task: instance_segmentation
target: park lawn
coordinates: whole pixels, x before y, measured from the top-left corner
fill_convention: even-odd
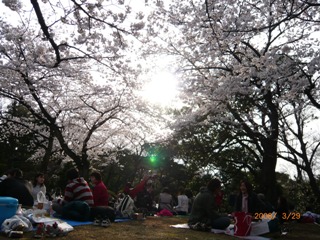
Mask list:
[[[97,240],[101,239],[118,240],[136,240],[140,239],[171,240],[223,240],[240,239],[222,234],[216,234],[208,232],[199,232],[188,229],[180,229],[169,227],[171,225],[188,222],[186,217],[149,217],[145,220],[140,220],[118,223],[113,223],[110,227],[106,228],[89,225],[75,227],[74,231],[70,232],[67,236],[58,238],[61,239],[80,240],[90,239]],[[264,236],[274,239],[285,239],[289,240],[294,239],[300,239],[307,240],[320,239],[320,225],[313,224],[291,223],[290,226],[290,232],[285,236],[281,236],[279,232],[268,234]],[[32,239],[32,234],[30,233],[25,233],[22,239]],[[1,236],[0,239],[8,239],[8,238]]]

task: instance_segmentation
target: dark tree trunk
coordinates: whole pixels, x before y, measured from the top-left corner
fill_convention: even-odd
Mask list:
[[[82,177],[87,180],[89,179],[90,169],[90,162],[86,159],[79,159],[76,163],[78,169],[81,177]]]
[[[265,96],[265,101],[267,105],[269,119],[270,121],[270,126],[268,126],[268,130],[266,134],[269,134],[261,139],[260,139],[263,150],[263,157],[261,177],[261,185],[267,198],[274,206],[277,202],[278,194],[279,194],[277,186],[276,175],[276,170],[275,172],[277,162],[277,158],[279,130],[279,118],[278,107],[276,103],[274,103],[272,93],[269,91]]]
[[[258,178],[261,191],[265,194],[267,199],[273,204],[276,204],[279,192],[278,193],[276,178],[276,170],[275,172],[277,161],[277,141],[275,140],[267,139],[262,141],[264,152],[260,178]]]
[[[45,150],[45,154],[43,158],[43,160],[41,164],[41,170],[43,173],[47,173],[48,169],[48,167],[52,153],[54,138],[53,133],[54,133],[52,129],[50,129],[50,134],[49,136],[47,148]]]
[[[310,169],[306,169],[306,172],[309,178],[309,183],[312,190],[314,194],[317,199],[318,202],[320,199],[320,189],[316,179],[311,169],[310,167]]]

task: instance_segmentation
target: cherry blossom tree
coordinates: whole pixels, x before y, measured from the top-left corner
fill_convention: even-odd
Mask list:
[[[229,125],[238,136],[243,136],[242,143],[249,142],[256,153],[256,161],[261,163],[258,170],[260,190],[265,193],[275,203],[276,195],[274,188],[276,181],[275,171],[278,155],[279,123],[282,117],[281,111],[285,100],[293,101],[300,97],[299,93],[305,93],[317,100],[319,99],[319,54],[319,3],[315,1],[256,1],[240,0],[219,1],[207,0],[203,1],[191,0],[189,1],[173,1],[168,6],[164,4],[154,11],[156,22],[150,23],[150,32],[157,23],[158,31],[152,31],[153,35],[158,35],[161,42],[156,44],[166,50],[170,54],[178,57],[177,63],[183,80],[182,85],[184,92],[185,103],[188,108],[187,114],[176,124],[176,129],[186,125],[207,125],[214,124]],[[170,35],[164,37],[163,32]]]
[[[140,83],[137,78],[140,67],[136,58],[135,47],[138,42],[139,32],[144,26],[143,21],[144,15],[139,12],[131,12],[131,8],[121,0],[114,4],[113,1],[95,1],[77,0],[63,1],[45,0],[41,1],[35,0],[28,2],[2,0],[7,9],[14,18],[0,18],[0,62],[0,97],[16,102],[22,105],[39,121],[51,131],[46,132],[49,140],[50,132],[58,142],[63,153],[80,169],[83,176],[87,177],[91,160],[107,149],[122,146],[130,147],[131,140],[145,134],[150,126],[141,115],[148,110],[136,95],[136,89],[140,87]]]

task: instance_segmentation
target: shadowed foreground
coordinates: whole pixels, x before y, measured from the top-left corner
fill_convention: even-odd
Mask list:
[[[86,239],[92,239],[96,240],[100,239],[123,240],[151,239],[183,240],[214,240],[241,239],[221,234],[215,234],[207,232],[199,232],[188,229],[178,229],[170,227],[171,225],[188,222],[186,217],[148,217],[146,220],[125,222],[121,223],[114,223],[108,228],[106,228],[89,225],[75,227],[74,231],[70,232],[67,236],[58,238],[61,239],[69,239],[73,240]],[[307,240],[320,239],[320,225],[312,224],[290,223],[290,232],[285,236],[281,236],[280,232],[264,235],[267,237],[274,239],[300,239]],[[23,239],[28,239],[32,238],[32,233],[25,233]],[[8,239],[7,237],[1,236],[0,239]]]

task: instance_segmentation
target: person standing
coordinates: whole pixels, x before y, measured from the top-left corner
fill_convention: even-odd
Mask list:
[[[218,208],[216,205],[216,196],[220,194],[221,188],[221,184],[220,180],[216,179],[211,179],[205,188],[201,188],[200,192],[196,196],[194,200],[192,208],[188,222],[188,224],[191,229],[203,231],[208,231],[212,228],[219,229],[226,229],[230,223],[230,219],[226,216],[222,216],[217,212]]]
[[[94,203],[94,206],[108,206],[109,204],[109,197],[108,190],[104,183],[103,183],[101,175],[98,171],[93,171],[90,176],[91,182],[93,185],[92,191]]]

